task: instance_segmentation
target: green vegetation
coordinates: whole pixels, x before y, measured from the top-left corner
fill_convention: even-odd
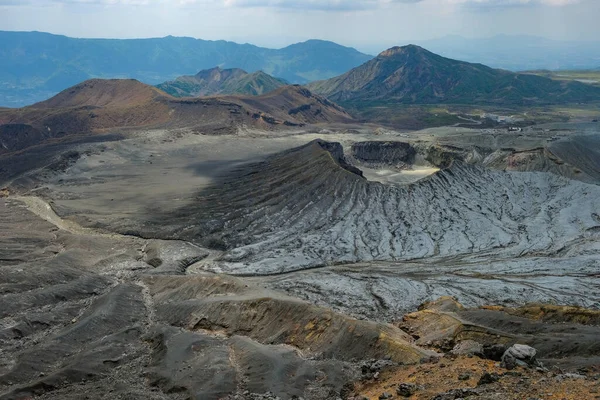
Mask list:
[[[540,76],[547,78],[558,81],[577,81],[583,83],[589,84],[595,86],[600,87],[600,70],[566,70],[556,71],[539,70],[535,71],[527,71],[523,73]]]
[[[525,126],[548,123],[571,122],[590,122],[594,120],[600,120],[600,102],[586,104],[576,104],[537,106],[480,106],[453,104],[449,105],[431,104],[412,105],[408,104],[366,105],[358,107],[350,105],[346,107],[351,114],[362,120],[405,129],[420,129],[432,127],[447,126],[482,128],[492,128],[500,126]],[[499,122],[490,116],[497,116],[510,117],[508,122]]]
[[[174,97],[194,97],[220,94],[241,95],[250,95],[254,96],[264,94],[286,85],[285,81],[273,77],[260,71],[250,74],[240,69],[228,69],[224,70],[218,67],[208,70],[204,70],[193,76],[182,76],[173,81],[169,81],[156,86]]]
[[[459,119],[457,115],[453,115],[447,110],[441,110],[433,105],[413,105],[397,104],[388,106],[370,106],[357,108],[352,106],[347,108],[352,115],[358,116],[361,120],[409,129],[420,129],[428,127],[445,126],[457,124],[464,122]]]

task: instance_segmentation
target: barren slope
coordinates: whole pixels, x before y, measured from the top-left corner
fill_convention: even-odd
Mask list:
[[[164,96],[164,93],[148,85],[146,85],[136,80],[109,80],[93,79],[81,83],[70,88],[45,101],[34,104],[31,108],[66,108],[89,107],[93,108],[112,107],[130,107],[147,103],[161,96]]]
[[[415,347],[406,333],[391,325],[354,319],[231,277],[214,275],[182,277],[189,265],[207,256],[207,251],[185,242],[147,240],[86,229],[56,216],[47,204],[34,197],[0,198],[2,259],[0,263],[0,352],[0,399],[32,398],[59,399],[104,398],[108,392],[111,398],[144,399],[179,399],[218,400],[230,394],[271,392],[286,399],[296,395],[309,399],[327,399],[333,393],[338,393],[346,382],[357,378],[357,359],[389,357],[401,363],[413,363],[436,353]]]
[[[29,107],[13,110],[0,110],[0,141],[3,146],[2,152],[9,152],[31,146],[47,139],[120,128],[153,127],[186,128],[205,134],[237,133],[240,129],[256,128],[266,130],[274,130],[325,122],[350,122],[353,118],[338,106],[298,86],[286,86],[266,95],[254,97],[217,97],[194,99],[176,99],[157,89],[134,80],[89,80],[66,90],[48,100]]]

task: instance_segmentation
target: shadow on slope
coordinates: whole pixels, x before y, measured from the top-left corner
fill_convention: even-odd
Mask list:
[[[193,203],[167,215],[155,209],[148,212],[156,217],[149,225],[149,234],[189,240],[226,251],[220,261],[224,272],[240,274],[272,274],[330,264],[380,260],[406,260],[439,256],[452,256],[493,250],[499,255],[511,257],[527,254],[554,254],[571,242],[594,234],[600,224],[595,216],[600,200],[600,188],[546,173],[501,172],[456,162],[449,167],[415,183],[402,187],[370,182],[350,171],[335,156],[340,144],[325,145],[323,141],[313,141],[307,145],[275,155],[263,162],[249,165],[235,171],[201,192]]]

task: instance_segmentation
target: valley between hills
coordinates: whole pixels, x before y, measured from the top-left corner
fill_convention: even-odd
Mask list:
[[[132,79],[91,79],[77,84],[44,101],[26,107],[0,109],[0,399],[356,399],[593,399],[600,394],[600,130],[594,105],[600,98],[600,88],[594,85],[502,71],[440,57],[416,46],[391,49],[337,77],[299,86],[262,74],[216,68],[151,86]],[[515,358],[514,345],[531,346],[536,354]]]

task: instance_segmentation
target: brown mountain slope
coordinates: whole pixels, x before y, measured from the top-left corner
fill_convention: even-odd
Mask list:
[[[332,102],[326,99],[316,95],[304,87],[292,85],[280,88],[261,96],[253,97],[242,97],[232,98],[232,101],[236,102],[246,108],[265,115],[270,115],[280,120],[297,124],[311,124],[325,122],[348,122],[353,119],[344,109]]]
[[[241,127],[272,130],[292,126],[301,126],[307,124],[351,121],[352,117],[337,105],[299,86],[285,86],[263,96],[236,96],[177,99],[157,89],[134,80],[104,80],[96,79],[81,83],[60,93],[49,100],[19,109],[0,109],[0,153],[23,149],[44,140],[75,134],[107,131],[118,128],[152,127],[159,128],[189,128],[203,134],[236,133]]]
[[[35,108],[57,108],[80,107],[88,106],[91,107],[131,107],[135,105],[144,104],[164,95],[162,91],[133,79],[90,79],[63,91],[49,99],[35,104],[30,107]]]
[[[335,104],[319,96],[313,94],[305,88],[293,85],[280,88],[270,93],[260,96],[219,96],[181,99],[169,101],[169,105],[173,111],[168,127],[188,127],[205,134],[236,134],[241,127],[269,130],[275,130],[290,127],[296,127],[311,124],[339,122],[343,123],[353,121],[352,117],[344,110]]]
[[[20,109],[0,110],[0,132],[4,132],[0,138],[5,151],[17,150],[35,143],[38,137],[54,138],[72,134],[86,133],[124,127],[151,126],[167,123],[170,119],[168,102],[171,97],[152,87],[134,80],[105,80],[96,79],[83,82],[62,92],[48,100]],[[14,133],[10,141],[6,140],[7,131]],[[15,125],[19,125],[20,129],[11,129]],[[12,141],[12,147],[5,144]]]

